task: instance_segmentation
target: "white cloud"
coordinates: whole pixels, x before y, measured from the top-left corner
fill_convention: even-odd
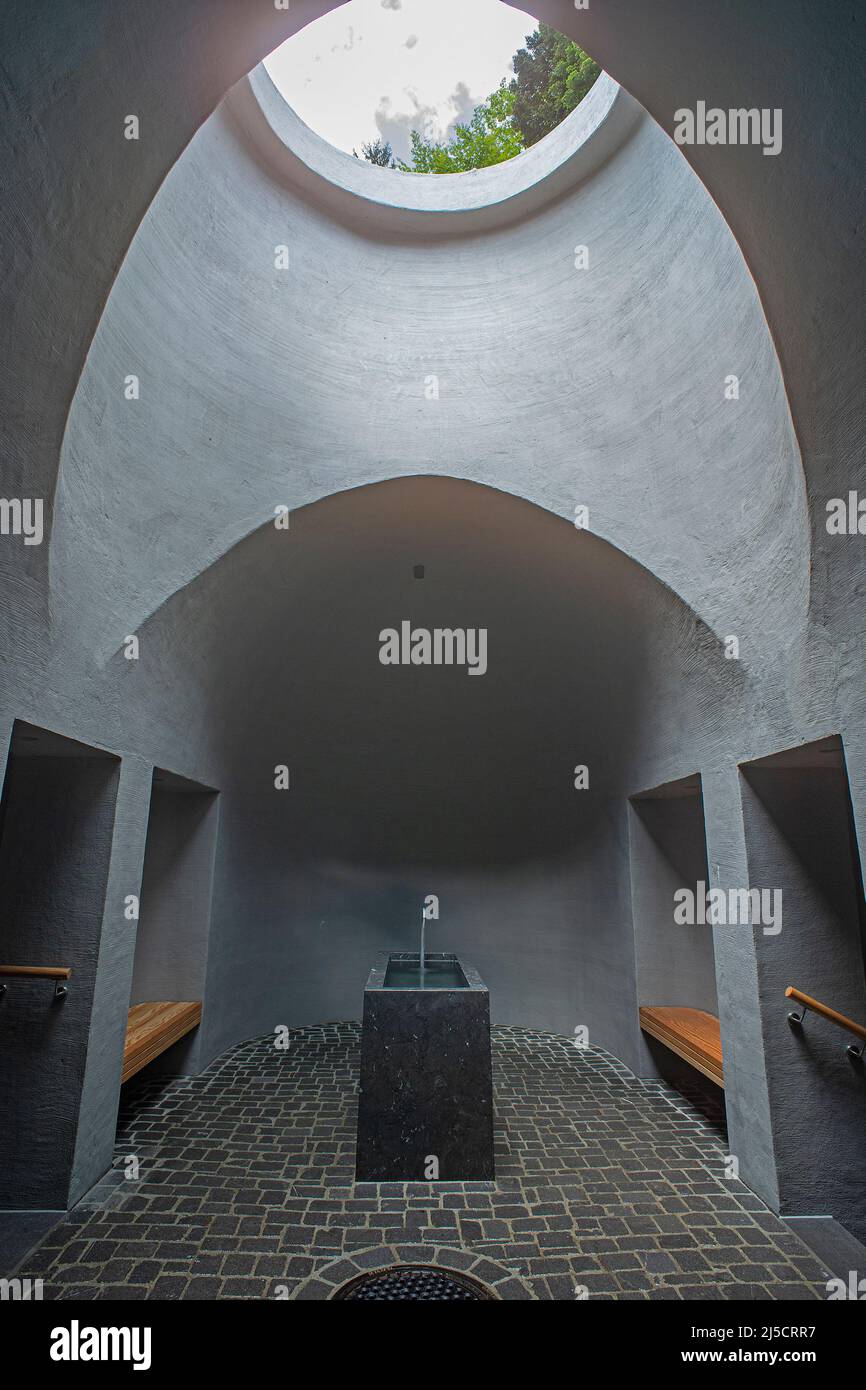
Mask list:
[[[390,98],[383,96],[375,114],[376,127],[382,139],[390,143],[396,156],[404,161],[408,160],[411,147],[411,131],[416,130],[427,138],[440,143],[451,138],[457,125],[467,123],[481,98],[473,97],[467,84],[459,81],[446,101],[446,117],[443,121],[442,105],[424,105],[416,92],[408,91],[403,95],[408,97],[412,110],[394,110]]]
[[[297,33],[265,61],[272,78],[303,120],[331,143],[348,152],[378,135],[391,141],[396,154],[405,159],[409,151],[409,133],[414,127],[435,138],[446,138],[457,122],[469,120],[475,103],[487,97],[511,71],[511,58],[537,24],[531,17],[496,0],[351,0]]]

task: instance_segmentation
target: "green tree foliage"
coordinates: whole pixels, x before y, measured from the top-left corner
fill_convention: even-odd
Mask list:
[[[362,154],[364,159],[375,165],[393,169],[397,167],[390,142],[382,141],[380,136],[373,142],[367,142],[362,145]],[[357,158],[357,151],[353,150],[353,154]]]
[[[476,108],[468,125],[458,124],[451,139],[443,144],[428,140],[415,131],[411,133],[411,163],[398,163],[403,171],[422,173],[454,173],[497,164],[518,154],[525,145],[513,119],[514,93],[504,81],[495,92]]]
[[[527,37],[525,48],[520,49],[513,59],[515,76],[509,85],[514,97],[513,120],[522,135],[525,146],[531,146],[555,128],[569,112],[573,110],[588,92],[600,73],[599,65],[576,44],[548,25],[541,23],[536,31]]]
[[[476,108],[469,124],[458,124],[450,140],[440,143],[425,138],[417,131],[412,130],[410,162],[395,161],[390,144],[378,140],[362,147],[363,157],[373,163],[407,172],[440,174],[462,172],[506,161],[551,132],[588,92],[600,73],[599,65],[576,44],[543,22],[512,59],[515,76],[509,83],[504,80],[496,91]]]

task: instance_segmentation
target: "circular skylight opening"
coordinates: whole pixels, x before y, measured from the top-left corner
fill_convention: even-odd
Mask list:
[[[600,70],[590,57],[563,35],[499,0],[350,0],[296,33],[264,61],[269,77],[303,122],[337,149],[388,168],[417,173],[455,173],[505,162],[542,138],[570,113],[594,83]]]

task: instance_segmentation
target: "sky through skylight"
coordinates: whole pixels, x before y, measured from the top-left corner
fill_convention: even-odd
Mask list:
[[[265,61],[271,78],[304,122],[335,146],[349,152],[378,137],[390,142],[398,158],[408,159],[410,131],[414,128],[434,138],[448,137],[456,123],[468,121],[476,104],[485,99],[511,71],[511,57],[538,24],[528,15],[496,0],[351,0],[294,35]]]

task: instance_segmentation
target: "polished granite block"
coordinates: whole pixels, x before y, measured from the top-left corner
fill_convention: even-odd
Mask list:
[[[454,956],[431,952],[422,984],[417,954],[383,955],[371,972],[364,994],[356,1176],[357,1181],[414,1180],[466,1181],[494,1179],[493,1116],[489,992],[474,969]]]

